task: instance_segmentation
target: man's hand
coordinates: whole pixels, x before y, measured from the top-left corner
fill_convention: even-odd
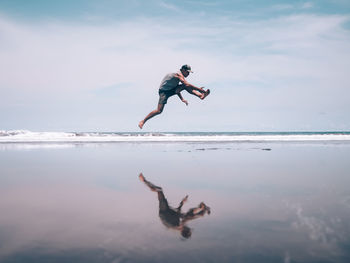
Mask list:
[[[188,102],[186,100],[182,99],[182,103],[183,101],[187,106],[188,104]]]

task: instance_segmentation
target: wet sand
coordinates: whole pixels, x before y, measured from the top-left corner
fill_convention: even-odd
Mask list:
[[[0,262],[350,262],[350,181],[349,144],[305,143],[112,143],[108,144],[85,144],[29,145],[10,144],[0,147]],[[211,208],[211,212],[185,223],[192,231],[192,236],[185,240],[178,230],[166,227],[160,219],[157,193],[149,190],[138,178],[141,171],[149,181],[162,188],[169,205],[176,207],[185,196],[190,196],[183,207],[184,212],[204,202]]]

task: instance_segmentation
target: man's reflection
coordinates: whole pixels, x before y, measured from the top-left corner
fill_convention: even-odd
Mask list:
[[[187,239],[191,237],[192,233],[191,228],[185,225],[189,221],[205,215],[205,213],[210,214],[210,208],[201,202],[198,207],[192,208],[187,211],[189,212],[184,213],[180,212],[183,205],[187,200],[188,196],[184,197],[177,208],[173,208],[169,206],[167,200],[164,195],[163,191],[161,187],[157,186],[146,180],[141,172],[138,178],[147,185],[152,192],[157,192],[158,196],[159,204],[159,216],[163,224],[168,228],[174,229],[180,231],[182,236]]]

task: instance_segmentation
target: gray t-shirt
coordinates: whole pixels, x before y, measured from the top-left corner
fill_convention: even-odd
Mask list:
[[[159,90],[162,91],[169,91],[177,87],[178,86],[180,81],[179,80],[176,76],[176,73],[168,73],[163,79],[160,85]]]

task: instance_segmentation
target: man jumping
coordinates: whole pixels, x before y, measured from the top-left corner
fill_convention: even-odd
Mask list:
[[[182,66],[179,72],[175,73],[170,73],[165,76],[162,81],[159,88],[159,100],[157,108],[151,112],[141,121],[140,121],[138,125],[140,129],[142,129],[146,121],[162,112],[166,103],[167,103],[168,98],[176,94],[177,94],[181,101],[188,105],[188,103],[182,96],[180,91],[185,90],[189,93],[198,97],[203,100],[207,96],[209,95],[210,91],[208,88],[206,91],[202,88],[204,87],[199,88],[187,82],[185,79],[191,71],[191,67],[187,64]],[[178,84],[181,82],[183,84]]]
[[[187,196],[184,197],[177,208],[174,208],[169,205],[161,187],[155,185],[149,181],[140,173],[139,178],[151,191],[156,192],[158,196],[159,206],[159,216],[162,222],[167,228],[179,231],[182,237],[187,239],[191,237],[192,233],[192,229],[187,226],[187,222],[204,216],[206,213],[209,214],[211,213],[211,209],[203,201],[197,207],[189,209],[188,212],[184,213],[181,211],[182,207],[189,197]]]

